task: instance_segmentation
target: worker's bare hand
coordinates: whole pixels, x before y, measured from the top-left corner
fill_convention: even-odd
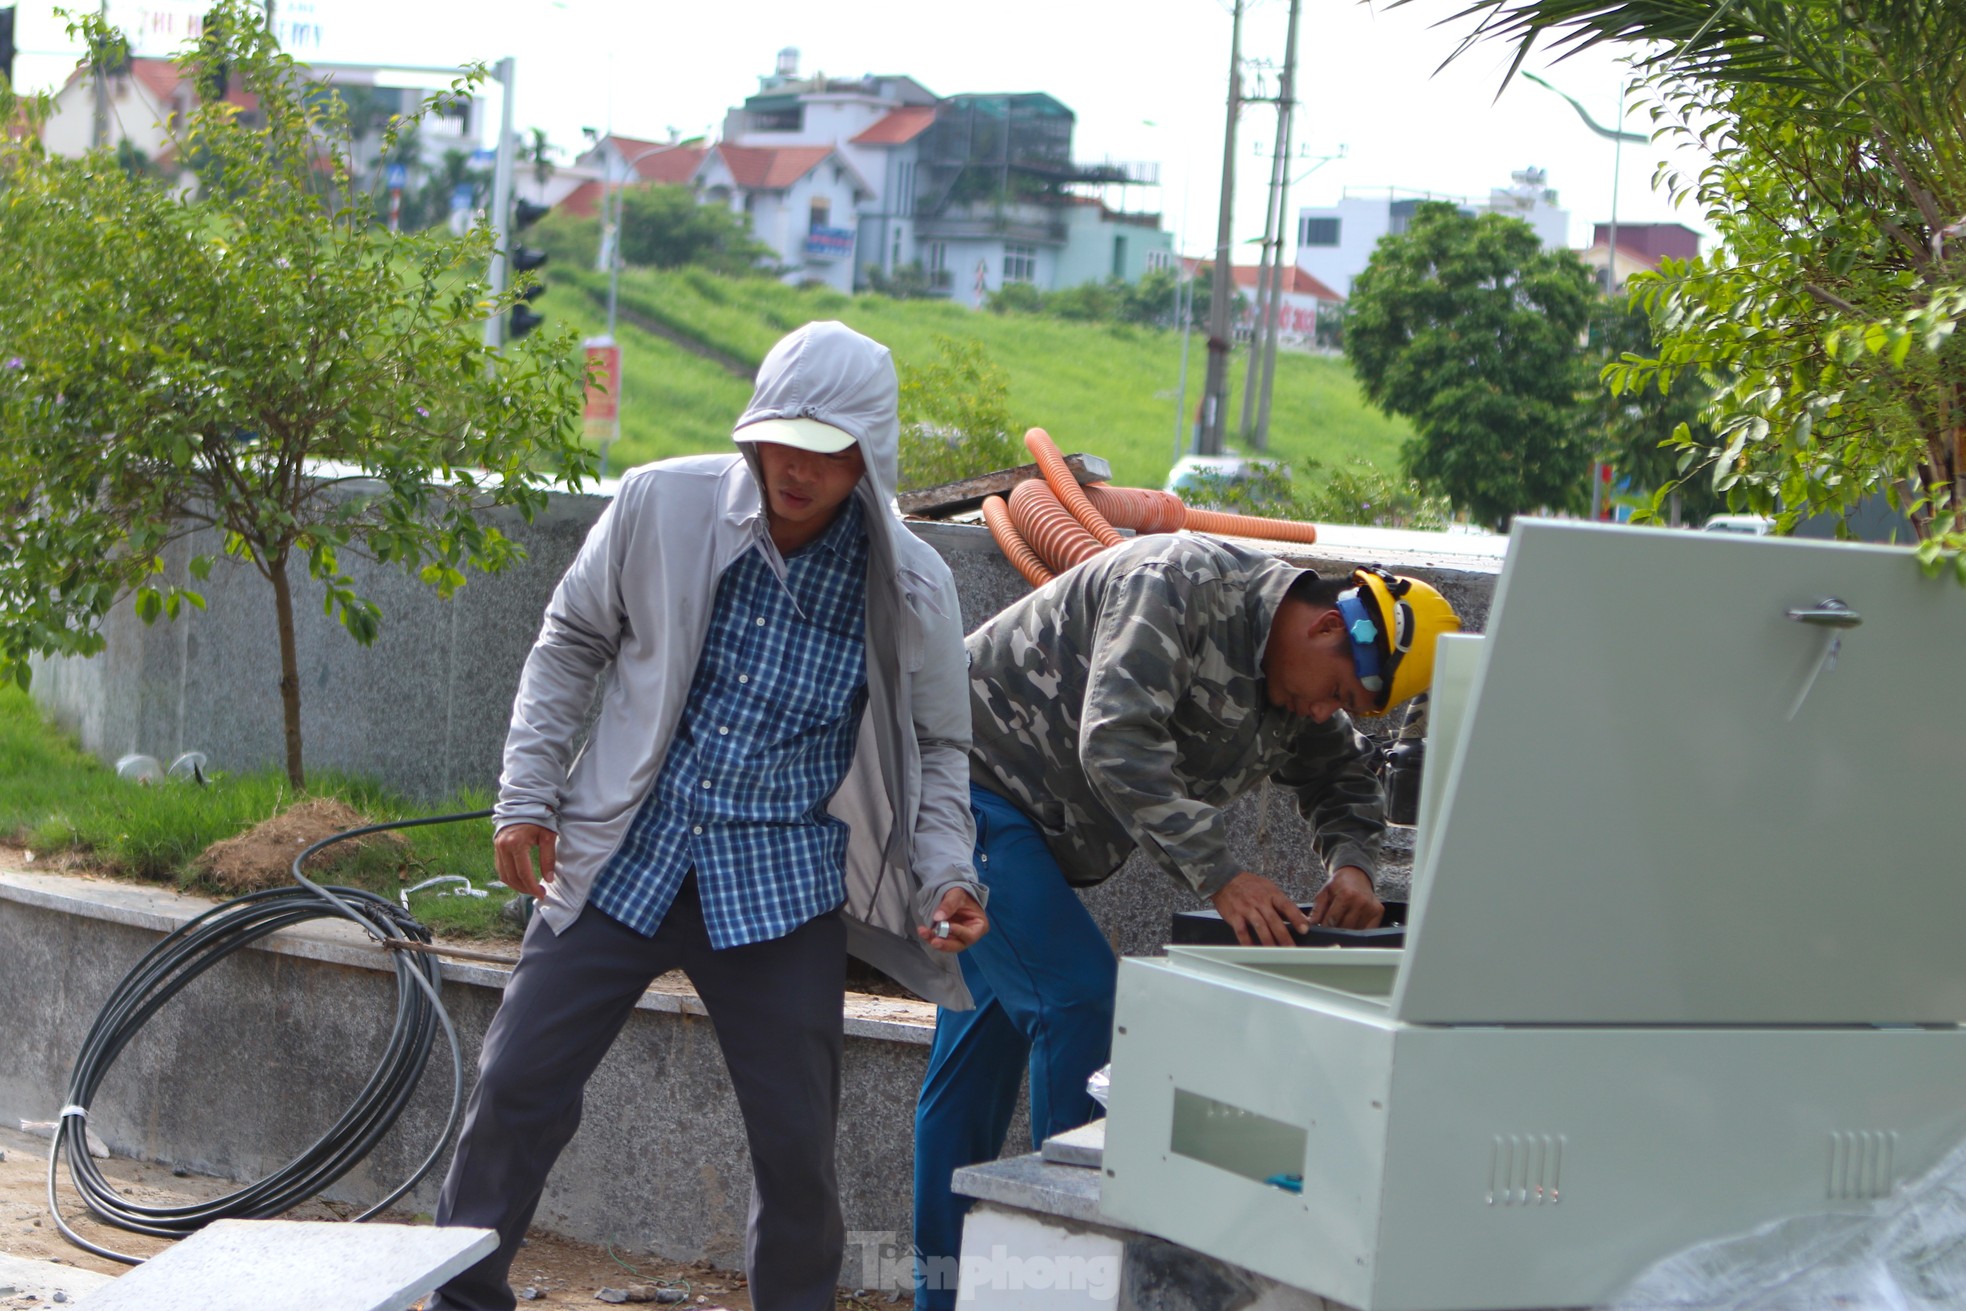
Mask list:
[[[1365,872],[1356,866],[1340,867],[1313,899],[1311,922],[1328,927],[1350,929],[1364,929],[1377,927],[1381,921],[1384,908]]]
[[[1237,874],[1209,898],[1243,945],[1293,946],[1292,931],[1303,932],[1311,924],[1297,904],[1274,881],[1246,871]]]
[[[930,923],[946,921],[950,927],[946,937],[938,937],[931,927],[917,926],[916,933],[930,949],[952,953],[959,952],[977,941],[988,932],[989,926],[986,912],[969,893],[958,886],[948,890],[939,901]]]
[[[538,825],[519,823],[500,828],[494,838],[495,868],[502,883],[518,892],[542,899],[545,894],[544,883],[550,883],[555,878],[555,855],[557,836],[552,830]],[[535,853],[537,857],[537,876],[534,867]]]

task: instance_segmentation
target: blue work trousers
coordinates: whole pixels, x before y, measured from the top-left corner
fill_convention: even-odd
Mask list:
[[[1000,1155],[1028,1064],[1032,1145],[1098,1117],[1099,1108],[1085,1089],[1089,1076],[1109,1060],[1117,966],[1112,949],[1060,869],[1035,824],[1011,802],[973,785],[970,800],[976,823],[975,867],[988,892],[989,933],[958,957],[975,1009],[966,1012],[941,1009],[916,1116],[914,1189],[918,1311],[944,1311],[955,1306],[961,1229],[968,1202],[951,1192],[951,1174],[960,1167],[996,1159]]]

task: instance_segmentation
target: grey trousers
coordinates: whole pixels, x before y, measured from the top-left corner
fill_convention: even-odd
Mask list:
[[[498,1250],[441,1288],[432,1311],[511,1311],[517,1304],[507,1276],[553,1164],[580,1124],[584,1087],[652,979],[672,969],[684,969],[709,1012],[744,1119],[754,1174],[745,1263],[757,1311],[820,1311],[833,1307],[845,1242],[835,1171],[835,1136],[840,1103],[846,927],[835,910],[779,939],[712,951],[692,873],[653,938],[645,937],[591,908],[557,936],[536,916],[483,1045],[478,1079],[436,1213],[436,1224],[493,1227],[501,1237]]]

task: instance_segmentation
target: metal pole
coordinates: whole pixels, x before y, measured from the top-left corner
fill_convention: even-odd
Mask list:
[[[1212,285],[1207,368],[1204,387],[1204,415],[1199,444],[1201,454],[1218,455],[1222,452],[1227,407],[1229,355],[1232,348],[1231,312],[1233,296],[1232,237],[1234,212],[1235,140],[1241,101],[1240,36],[1244,7],[1243,0],[1234,0],[1232,35],[1216,257]]]
[[[1618,220],[1618,200],[1622,145],[1623,141],[1622,135],[1626,87],[1621,79],[1617,127],[1619,135],[1614,136],[1614,173],[1608,236],[1608,250],[1606,284],[1606,295],[1615,294],[1617,288],[1616,267]]]
[[[1249,350],[1244,382],[1239,430],[1240,439],[1246,443],[1251,439],[1254,417],[1254,401],[1258,378],[1256,363],[1260,353],[1259,346],[1262,318],[1268,300],[1270,250],[1274,234],[1276,186],[1276,171],[1282,156],[1273,156],[1271,180],[1265,192],[1265,209],[1264,232],[1260,243]]]
[[[606,333],[612,341],[616,335],[618,289],[621,266],[621,231],[623,200],[622,196],[623,184],[615,175],[615,164],[611,158],[609,166],[611,185],[607,198],[612,200],[611,221],[607,235],[608,245],[609,280]]]
[[[1175,458],[1177,462],[1190,443],[1189,422],[1185,402],[1187,385],[1190,332],[1193,313],[1193,275],[1182,281],[1177,273],[1177,304],[1180,321],[1181,339],[1180,365],[1178,379],[1175,430]]]
[[[1258,413],[1252,443],[1259,450],[1266,450],[1271,412],[1281,301],[1284,279],[1282,256],[1285,250],[1290,180],[1288,167],[1294,136],[1294,84],[1298,28],[1302,0],[1292,0],[1289,19],[1284,62],[1279,84],[1281,133],[1280,164],[1276,199],[1277,221],[1269,308],[1263,322],[1265,331]]]
[[[108,99],[107,72],[99,55],[93,70],[94,112],[92,131],[92,148],[102,149],[107,143],[108,129]],[[108,0],[101,0],[99,12],[102,23],[106,25],[108,21]]]
[[[501,122],[496,157],[491,219],[494,245],[490,267],[491,290],[494,299],[504,296],[509,284],[508,245],[514,165],[513,139],[514,59],[506,56],[497,63],[495,76],[502,88]],[[500,313],[488,317],[485,327],[486,346],[496,349],[503,345],[505,316]]]

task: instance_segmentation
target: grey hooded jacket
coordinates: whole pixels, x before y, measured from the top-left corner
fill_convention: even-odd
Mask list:
[[[782,579],[785,567],[768,534],[754,452],[741,442],[742,453],[663,460],[629,471],[555,591],[521,678],[507,737],[495,824],[533,823],[557,831],[556,874],[540,912],[556,933],[572,924],[661,769],[705,643],[719,579],[744,551],[758,547]],[[866,474],[858,485],[869,537],[866,633],[868,696],[852,767],[828,808],[850,826],[844,908],[852,952],[937,1004],[964,1009],[971,1003],[954,956],[926,949],[914,934],[949,887],[964,886],[981,904],[986,896],[972,869],[973,823],[968,805],[970,710],[961,621],[952,576],[940,556],[906,529],[891,504],[898,471],[897,384],[887,349],[838,323],[821,322],[797,330],[776,345],[760,367],[754,397],[736,427],[771,418],[813,417],[855,436],[865,457]],[[598,717],[577,757],[576,738],[606,673]]]

